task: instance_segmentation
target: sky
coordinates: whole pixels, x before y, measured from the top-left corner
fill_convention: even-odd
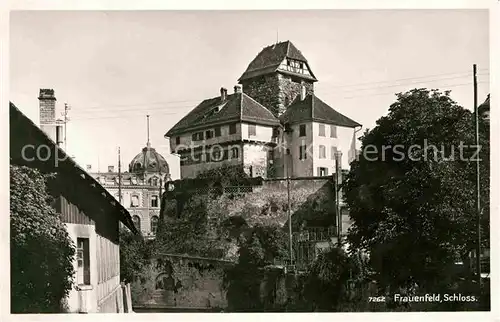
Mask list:
[[[38,125],[39,119],[38,93],[40,88],[51,88],[55,90],[58,112],[62,113],[65,101],[71,107],[67,132],[67,150],[83,168],[89,163],[94,170],[106,171],[108,165],[117,166],[117,151],[119,146],[125,167],[147,143],[146,115],[150,114],[150,139],[152,146],[168,160],[174,180],[179,177],[179,159],[170,154],[168,141],[163,136],[173,125],[205,98],[218,96],[220,87],[226,87],[231,92],[238,79],[262,48],[279,41],[290,40],[303,53],[318,81],[315,85],[315,94],[339,112],[362,124],[364,129],[373,128],[379,118],[387,114],[389,107],[395,100],[395,93],[423,87],[451,91],[451,98],[468,109],[473,109],[472,64],[478,65],[478,99],[481,103],[489,92],[489,26],[487,10],[310,10],[298,11],[12,11],[10,18],[10,100]]]

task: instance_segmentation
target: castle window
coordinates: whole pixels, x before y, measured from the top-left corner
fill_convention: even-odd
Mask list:
[[[333,138],[337,138],[337,127],[334,125],[330,125],[330,137]]]
[[[221,161],[221,157],[222,155],[220,149],[216,149],[218,150],[214,150],[213,153],[213,160],[216,161]]]
[[[236,124],[233,124],[229,125],[229,134],[236,134],[237,131]]]
[[[325,125],[323,124],[319,124],[319,136],[323,136],[324,138],[325,134]]]
[[[132,195],[131,198],[131,207],[139,207],[139,196],[137,195]]]
[[[202,132],[196,132],[198,133],[193,133],[192,136],[192,140],[195,141],[200,141],[204,139],[204,133]]]
[[[331,159],[334,160],[335,158],[335,156],[337,152],[337,148],[334,146],[332,146],[331,149]]]
[[[254,124],[249,124],[248,127],[248,136],[256,136],[256,125]]]
[[[301,124],[299,127],[299,136],[301,137],[306,136],[306,126],[305,124]]]
[[[239,157],[239,151],[238,147],[233,147],[231,150],[231,158],[234,159],[238,159]]]
[[[207,130],[206,133],[206,139],[210,139],[214,137],[214,132],[211,130]]]
[[[319,158],[321,159],[325,159],[326,157],[326,147],[324,145],[320,145],[319,148]]]
[[[151,196],[151,207],[154,208],[158,207],[158,202],[159,198],[158,195],[155,195]]]
[[[221,136],[221,127],[219,126],[217,127],[215,127],[215,132],[214,130],[215,134],[215,137],[217,137]]]
[[[307,150],[306,145],[303,145],[299,147],[299,160],[303,160],[307,159]]]
[[[180,138],[178,135],[175,140],[176,144],[180,144]]]
[[[151,231],[154,234],[156,234],[158,226],[158,216],[152,216],[150,221]]]
[[[328,168],[323,167],[319,167],[318,170],[318,176],[327,176],[328,174]]]
[[[132,218],[134,225],[139,232],[141,230],[141,226],[140,217],[136,215],[135,214]]]

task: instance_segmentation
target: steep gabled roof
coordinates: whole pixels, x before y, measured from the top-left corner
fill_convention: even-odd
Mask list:
[[[85,185],[95,191],[93,203],[101,205],[103,207],[109,207],[120,221],[135,234],[139,234],[128,211],[95,179],[78,165],[72,158],[67,155],[63,149],[59,148],[55,142],[48,136],[16,107],[13,103],[10,103],[10,155],[11,163],[16,164],[42,168],[47,171],[61,173],[65,180],[71,180],[73,185],[80,186]],[[46,146],[49,150],[50,157],[46,160],[28,160],[23,157],[24,147],[31,145]]]
[[[312,76],[301,74],[295,74],[298,76],[309,79],[313,81],[317,81],[308,64],[307,60],[299,50],[289,41],[284,42],[278,43],[264,48],[254,59],[248,66],[246,70],[239,79],[239,81],[266,74],[276,72],[281,63],[285,58],[289,58],[304,62],[307,66]],[[294,74],[290,72],[280,71],[285,73]]]
[[[279,124],[279,120],[266,108],[244,93],[237,93],[228,95],[225,102],[221,102],[221,97],[210,98],[203,101],[184,117],[165,134],[165,137],[171,137],[177,134],[201,128],[208,127],[233,122],[239,122],[244,121],[257,124],[274,126]]]
[[[311,121],[352,128],[360,126],[362,125],[334,110],[334,109],[314,95],[308,95],[304,100],[300,100],[300,96],[295,100],[280,117],[280,121],[285,124],[287,123],[291,124],[304,122],[307,121]]]

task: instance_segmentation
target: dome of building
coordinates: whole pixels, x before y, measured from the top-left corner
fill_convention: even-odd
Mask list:
[[[132,173],[145,173],[143,172],[156,173],[169,174],[169,166],[167,162],[164,157],[160,154],[153,148],[151,148],[148,143],[148,146],[142,149],[140,153],[133,158],[129,165],[129,172]]]

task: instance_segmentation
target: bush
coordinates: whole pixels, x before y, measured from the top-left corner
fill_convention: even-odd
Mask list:
[[[47,192],[46,185],[47,177],[36,170],[25,167],[10,166],[10,170],[11,254],[11,313],[57,313],[63,310],[61,303],[66,297],[71,288],[74,271],[72,262],[75,251],[64,225],[58,214],[50,205],[51,198]]]

